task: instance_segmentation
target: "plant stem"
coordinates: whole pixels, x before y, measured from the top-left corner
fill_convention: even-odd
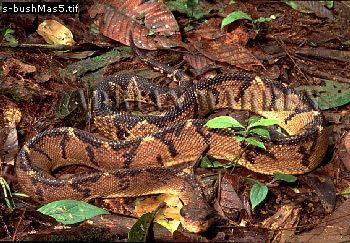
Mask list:
[[[248,148],[250,145],[249,143],[248,145],[246,145],[242,150],[241,148],[240,152],[235,158],[232,162],[232,164],[238,164],[238,162],[241,158],[242,156]],[[232,174],[233,170],[235,167],[233,167],[231,171]]]

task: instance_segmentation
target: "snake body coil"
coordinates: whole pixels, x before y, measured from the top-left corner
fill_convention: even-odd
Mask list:
[[[100,84],[95,93],[95,124],[107,139],[73,128],[57,128],[40,133],[25,144],[19,154],[16,166],[16,172],[23,191],[39,201],[46,202],[62,199],[83,199],[96,196],[134,196],[158,193],[177,193],[186,206],[181,211],[186,229],[197,232],[206,230],[212,213],[192,175],[182,165],[198,158],[204,147],[208,147],[207,154],[219,159],[233,160],[243,147],[228,130],[210,129],[205,126],[205,115],[217,109],[226,108],[238,110],[248,110],[261,116],[280,120],[280,125],[289,135],[263,140],[267,149],[249,148],[238,163],[256,172],[271,174],[277,172],[292,174],[302,174],[314,169],[320,162],[324,155],[327,147],[327,135],[325,131],[323,117],[307,97],[284,85],[245,73],[232,73],[217,76],[192,85],[187,83],[174,89],[161,88],[138,76],[119,75],[111,77]],[[126,99],[155,104],[171,104],[170,91],[178,97],[176,104],[166,111],[157,115],[134,115],[113,111],[108,92],[116,93]],[[70,176],[64,179],[58,179],[52,176],[52,172],[59,167],[78,163],[93,168],[90,172]],[[126,89],[128,94],[122,94]]]

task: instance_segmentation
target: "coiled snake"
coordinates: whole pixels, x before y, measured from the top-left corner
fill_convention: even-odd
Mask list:
[[[248,148],[238,163],[256,172],[271,174],[277,172],[293,174],[302,174],[314,169],[320,162],[324,155],[327,147],[327,135],[325,131],[323,117],[308,98],[288,86],[246,73],[237,72],[219,75],[193,84],[185,83],[173,89],[159,87],[138,76],[128,75],[118,75],[110,77],[102,82],[95,91],[95,124],[106,138],[73,128],[56,128],[39,133],[25,144],[19,153],[16,165],[16,171],[22,190],[41,203],[62,199],[76,199],[80,200],[97,196],[135,196],[158,193],[177,193],[185,205],[181,211],[184,226],[191,231],[197,232],[207,230],[213,210],[208,206],[196,181],[186,168],[186,163],[195,160],[207,145],[207,154],[215,158],[233,160],[244,146],[237,142],[230,131],[221,129],[210,129],[205,126],[205,115],[220,108],[228,108],[236,110],[248,110],[266,118],[274,118],[281,121],[279,125],[290,135],[275,138],[265,141],[266,149]],[[107,93],[113,93],[124,99],[136,100],[157,105],[170,104],[174,93],[178,98],[171,108],[157,115],[136,115],[114,111]],[[73,164],[79,164],[94,168],[89,172],[69,176],[64,179],[58,179],[52,176],[52,172],[59,167]]]

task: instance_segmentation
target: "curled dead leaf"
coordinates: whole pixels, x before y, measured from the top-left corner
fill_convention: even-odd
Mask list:
[[[155,217],[154,221],[158,223],[166,228],[173,233],[178,227],[180,223],[180,210],[183,206],[177,195],[167,194],[163,194],[156,197],[148,197],[143,200],[138,200],[135,204],[135,212],[138,217],[148,212],[151,212],[155,210],[161,202],[166,202],[166,207],[160,209],[160,210]]]
[[[46,20],[43,22],[38,26],[37,33],[43,37],[47,43],[51,44],[62,45],[74,45],[75,43],[72,32],[65,26],[57,21],[55,20]]]
[[[182,44],[179,32],[179,27],[174,16],[164,3],[160,1],[150,1],[146,2],[139,0],[123,1],[99,0],[89,10],[90,17],[94,19],[95,24],[98,25],[102,34],[123,44],[129,45],[129,33],[132,32],[135,43],[139,48],[153,50],[157,49],[157,47],[171,47],[178,46]]]
[[[14,165],[15,157],[18,151],[18,141],[16,125],[18,124],[21,118],[21,112],[15,103],[6,98],[2,96],[0,99],[2,104],[0,108],[0,111],[2,111],[1,117],[4,119],[1,121],[2,127],[0,130],[0,134],[2,137],[0,142],[2,146],[1,148],[3,156],[1,159],[1,161],[9,165]]]

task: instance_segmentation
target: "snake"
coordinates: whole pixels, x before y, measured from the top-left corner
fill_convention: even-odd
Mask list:
[[[128,74],[118,74],[110,76],[101,82],[94,91],[94,122],[99,133],[93,133],[70,127],[60,127],[47,130],[39,133],[24,144],[18,155],[15,168],[19,184],[23,192],[39,202],[44,203],[65,199],[85,200],[95,197],[133,197],[152,194],[169,193],[178,195],[184,205],[180,212],[182,225],[191,232],[202,232],[208,230],[215,212],[207,201],[190,165],[205,152],[207,156],[233,162],[241,150],[245,149],[238,163],[250,170],[265,174],[283,173],[288,174],[305,174],[319,165],[326,152],[328,139],[323,115],[309,97],[285,84],[244,72],[238,71],[219,75],[196,82],[186,81],[173,88],[161,87],[140,76]],[[206,126],[208,115],[220,109],[244,110],[269,119],[278,119],[278,126],[286,133],[269,138],[261,137],[266,149],[246,145],[235,138],[231,129],[214,129]],[[161,108],[160,112],[145,114],[118,110],[122,100],[133,101],[150,104]],[[90,171],[69,175],[64,178],[57,178],[52,174],[59,168],[76,164],[88,167]],[[162,66],[165,71],[169,72],[169,67]]]

